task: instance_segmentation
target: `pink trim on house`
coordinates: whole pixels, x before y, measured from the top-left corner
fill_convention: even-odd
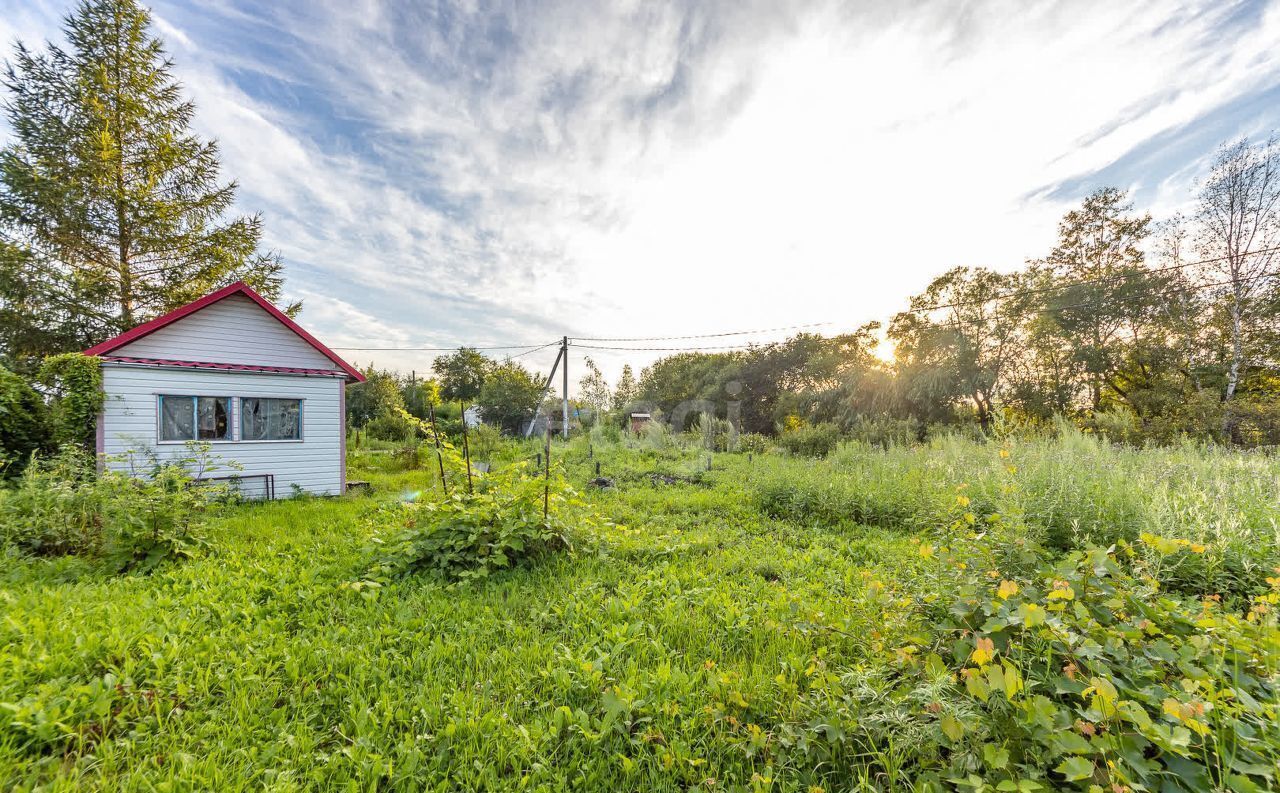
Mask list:
[[[85,355],[102,356],[126,344],[144,337],[178,320],[230,296],[240,293],[252,300],[285,326],[334,363],[351,382],[364,382],[365,378],[358,370],[312,336],[281,311],[242,281],[238,281],[175,310],[133,328],[115,337],[84,350]],[[263,367],[254,369],[240,368],[236,370],[268,371],[281,371],[286,367]],[[216,364],[201,364],[200,367],[231,368],[234,365]],[[320,373],[325,370],[308,370],[312,373]],[[302,369],[296,373],[308,373]],[[145,362],[141,358],[135,362]]]
[[[318,369],[247,364],[238,364],[211,362],[201,362],[170,359],[161,359],[106,355],[100,356],[103,361],[121,363],[184,368],[251,372],[329,376],[346,376],[345,372],[340,370]]]
[[[347,492],[347,416],[346,407],[345,384],[340,384],[340,394],[339,407],[341,418],[340,465],[341,493]]]

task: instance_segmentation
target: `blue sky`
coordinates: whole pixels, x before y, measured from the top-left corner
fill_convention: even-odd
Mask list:
[[[226,175],[240,181],[240,207],[265,214],[267,243],[288,262],[288,296],[305,300],[302,322],[333,347],[393,347],[540,343],[560,336],[615,337],[680,335],[825,322],[829,332],[887,318],[938,273],[960,264],[1010,269],[1049,250],[1061,212],[1104,183],[1132,190],[1140,207],[1162,216],[1192,201],[1195,181],[1218,142],[1240,135],[1262,136],[1280,124],[1280,2],[970,2],[966,3],[596,2],[165,2],[151,5],[179,75],[198,107],[197,131],[220,140]],[[0,0],[0,40],[57,40],[68,2]],[[350,359],[405,369],[428,369],[433,352],[349,351]],[[609,375],[627,361],[639,368],[659,353],[596,351]],[[553,349],[522,359],[546,368]],[[778,339],[776,332],[732,341]]]

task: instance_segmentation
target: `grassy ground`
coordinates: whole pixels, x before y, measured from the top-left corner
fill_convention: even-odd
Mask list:
[[[582,441],[553,452],[582,484],[599,462],[618,487],[589,494],[605,525],[567,554],[466,587],[412,577],[375,590],[356,590],[371,527],[363,519],[376,500],[436,492],[430,457],[406,472],[393,455],[354,453],[352,476],[373,481],[374,495],[240,506],[215,519],[206,556],[144,576],[111,576],[75,559],[6,559],[0,583],[0,697],[12,726],[0,731],[0,782],[17,789],[416,789],[848,790],[886,782],[892,758],[843,757],[797,764],[775,749],[786,727],[812,719],[798,688],[830,669],[857,669],[902,643],[912,624],[896,618],[923,562],[913,535],[935,517],[935,499],[954,498],[957,484],[1010,501],[1008,466],[1024,461],[1025,488],[1065,487],[1053,503],[1076,504],[1087,476],[1105,476],[1085,514],[1112,511],[1144,529],[1216,531],[1255,545],[1262,565],[1276,549],[1278,464],[1272,459],[1180,452],[1124,453],[1125,465],[1080,462],[1100,448],[1059,449],[1078,458],[1074,466],[1045,449],[949,448],[883,453],[847,449],[824,462],[719,454],[708,472],[705,455],[677,450],[597,448],[591,459]],[[1180,474],[1191,505],[1171,503],[1163,483]],[[492,455],[506,462],[533,452],[523,444]],[[1120,496],[1110,488],[1133,486],[1145,475],[1145,492]],[[862,499],[862,512],[841,511],[841,499]]]

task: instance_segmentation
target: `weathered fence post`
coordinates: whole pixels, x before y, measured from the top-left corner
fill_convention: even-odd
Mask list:
[[[434,405],[429,405],[429,416],[435,443],[435,447],[438,463],[441,483],[443,494],[448,497],[448,490],[443,463],[441,444],[435,416]]]
[[[544,524],[549,524],[549,475],[551,460],[551,433],[550,422],[548,422],[545,439],[544,496]]]

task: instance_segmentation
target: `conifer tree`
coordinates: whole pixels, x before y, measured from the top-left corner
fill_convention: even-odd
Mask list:
[[[0,285],[0,304],[6,309],[19,299],[28,301],[21,311],[1,311],[0,347],[7,356],[48,354],[99,341],[240,278],[273,300],[283,284],[279,256],[259,251],[261,216],[233,216],[236,183],[220,180],[218,144],[198,138],[190,129],[195,107],[183,95],[161,41],[152,34],[150,13],[133,0],[83,0],[64,23],[67,48],[51,44],[40,53],[19,42],[2,80],[9,93],[5,108],[14,138],[0,153],[0,237],[23,252],[7,257],[23,267]],[[14,327],[15,316],[43,327]],[[53,349],[30,349],[36,339]]]

